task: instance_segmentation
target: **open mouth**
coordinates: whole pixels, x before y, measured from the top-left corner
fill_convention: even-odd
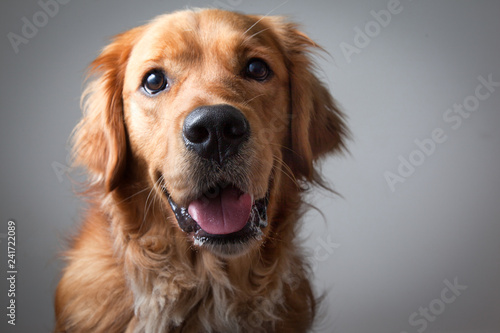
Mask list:
[[[210,189],[198,198],[193,201],[186,207],[179,206],[171,197],[169,193],[165,190],[168,200],[181,229],[185,232],[193,235],[194,243],[199,246],[205,245],[221,245],[242,244],[253,239],[259,239],[262,235],[262,228],[267,227],[267,208],[269,200],[268,195],[263,198],[258,200],[254,200],[253,196],[242,191],[234,185],[228,185],[226,186],[218,186]]]

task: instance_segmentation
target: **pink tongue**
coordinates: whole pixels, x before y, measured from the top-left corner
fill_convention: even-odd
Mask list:
[[[232,233],[241,230],[246,224],[249,218],[252,206],[252,197],[247,193],[240,195],[240,191],[233,187],[227,187],[221,191],[219,195],[214,198],[209,198],[203,197],[192,202],[188,207],[188,211],[191,216],[203,230],[211,234],[219,235]]]

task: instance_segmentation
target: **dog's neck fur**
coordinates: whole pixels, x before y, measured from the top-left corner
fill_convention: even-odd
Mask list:
[[[222,259],[207,251],[198,251],[187,241],[187,237],[175,224],[175,219],[169,210],[161,203],[149,200],[147,192],[141,194],[143,204],[127,206],[127,194],[116,191],[108,195],[103,205],[108,211],[111,221],[115,252],[124,262],[129,285],[133,293],[135,317],[132,332],[274,332],[285,331],[289,321],[294,322],[300,316],[308,327],[314,315],[314,301],[304,264],[294,240],[300,193],[295,189],[295,196],[287,192],[286,200],[293,200],[293,204],[281,205],[280,201],[286,198],[277,198],[270,203],[270,236],[260,248],[254,248],[240,258]],[[285,211],[279,207],[294,207],[294,210]]]

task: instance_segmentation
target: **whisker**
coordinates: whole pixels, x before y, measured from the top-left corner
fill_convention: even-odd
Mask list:
[[[155,183],[152,187],[149,193],[145,202],[144,211],[144,215],[143,220],[139,229],[139,233],[140,232],[146,220],[147,214],[151,206],[154,202],[154,199],[151,201],[149,205],[148,204],[149,198],[150,200],[151,195],[155,189],[155,188],[163,178],[163,174]]]
[[[266,145],[274,146],[279,148],[281,149],[285,149],[289,151],[294,152],[292,151],[294,150],[289,147],[285,145],[279,143],[267,142]]]
[[[263,19],[269,15],[274,11],[281,7],[290,1],[288,0],[286,0],[286,1],[274,8],[267,13],[263,16],[251,26],[242,34],[246,34],[249,31]]]
[[[273,160],[282,166],[281,171],[284,175],[288,177],[296,186],[300,188],[300,186],[299,181],[298,181],[290,167],[282,160],[277,158],[278,157],[273,157]]]
[[[271,28],[267,28],[263,29],[255,33],[250,36],[247,37],[240,43],[243,44],[252,38],[261,33],[270,29]]]
[[[149,186],[148,186],[142,190],[139,191],[124,199],[118,202],[118,204],[119,204],[132,198],[133,197],[134,197],[148,190],[149,188]]]
[[[242,103],[242,104],[246,106],[247,104],[248,106],[248,103],[255,99],[259,97],[264,96],[264,94],[260,94],[258,95],[257,95],[250,99]]]

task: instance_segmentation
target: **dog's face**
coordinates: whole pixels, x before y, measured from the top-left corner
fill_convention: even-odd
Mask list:
[[[105,129],[88,129],[84,118],[77,133],[77,160],[84,163],[97,175],[108,191],[119,190],[127,178],[145,183],[176,218],[164,222],[175,223],[190,238],[194,245],[224,256],[241,254],[265,240],[268,234],[269,203],[277,207],[284,181],[313,180],[314,170],[312,164],[319,156],[340,146],[344,132],[344,125],[330,95],[311,72],[306,49],[315,45],[293,26],[275,18],[249,16],[217,10],[185,11],[159,17],[151,23],[120,35],[94,62],[94,69],[102,73],[90,88],[87,117],[101,117],[100,123]],[[93,134],[102,139],[93,150],[83,136]],[[102,104],[101,115],[91,115],[97,104]],[[89,156],[99,148],[107,158]]]

